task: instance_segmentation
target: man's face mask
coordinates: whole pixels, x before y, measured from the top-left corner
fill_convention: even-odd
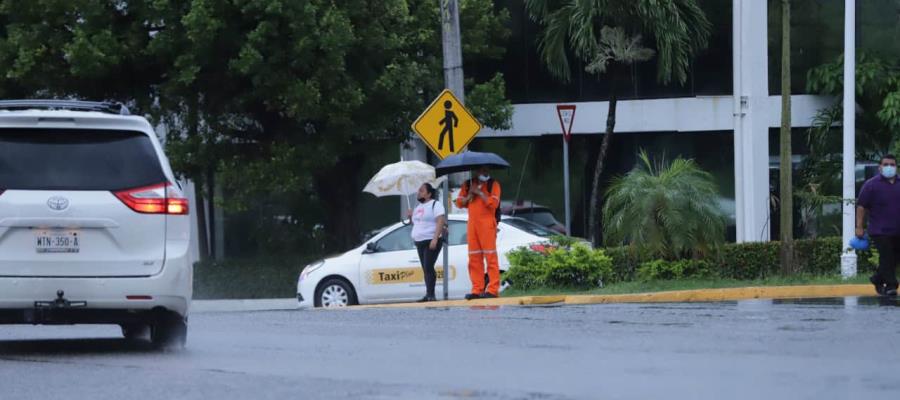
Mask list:
[[[895,177],[896,175],[896,166],[894,165],[886,165],[881,167],[881,174],[886,178],[890,179]]]
[[[479,180],[483,182],[488,182],[486,181],[490,180],[490,175],[479,175]]]

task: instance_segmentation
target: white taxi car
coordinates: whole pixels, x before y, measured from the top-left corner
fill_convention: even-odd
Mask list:
[[[418,255],[410,236],[412,226],[396,223],[380,232],[357,248],[336,257],[325,259],[306,266],[300,275],[297,287],[297,297],[301,308],[318,307],[340,307],[350,305],[415,301],[425,294],[424,275],[419,262]],[[471,290],[471,283],[468,277],[467,214],[452,214],[448,216],[449,232],[449,298],[460,299]],[[519,247],[546,241],[555,232],[521,218],[504,217],[499,225],[497,242],[501,274],[510,267],[505,254]],[[436,291],[439,299],[443,297],[443,251],[436,264],[437,278]]]

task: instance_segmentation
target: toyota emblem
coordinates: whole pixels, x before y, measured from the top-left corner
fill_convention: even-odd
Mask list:
[[[47,204],[50,209],[58,211],[62,211],[68,208],[69,204],[69,200],[67,198],[59,196],[55,196],[48,199]]]

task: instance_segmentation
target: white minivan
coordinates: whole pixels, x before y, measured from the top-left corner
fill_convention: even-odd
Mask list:
[[[128,115],[127,107],[110,103],[48,100],[0,100],[0,324],[120,324],[124,337],[134,339],[146,337],[160,347],[182,347],[186,341],[188,311],[192,295],[192,266],[189,261],[190,228],[188,202],[178,184],[153,128],[144,117]]]

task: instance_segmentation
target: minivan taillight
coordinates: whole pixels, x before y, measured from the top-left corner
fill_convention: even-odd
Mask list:
[[[127,206],[138,213],[153,214],[188,215],[188,201],[177,187],[170,183],[163,183],[161,184],[115,192],[113,194],[123,202]]]

